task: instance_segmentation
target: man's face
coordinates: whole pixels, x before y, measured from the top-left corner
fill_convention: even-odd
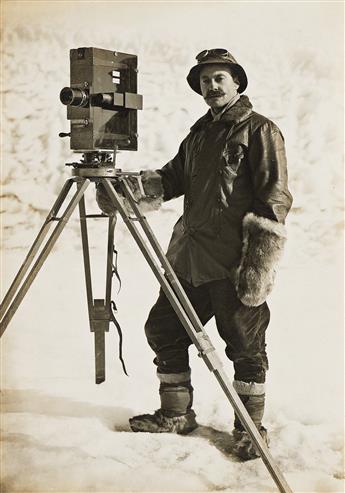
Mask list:
[[[237,93],[237,90],[239,86],[233,79],[228,67],[221,64],[215,65],[206,65],[202,69],[200,75],[200,84],[202,95],[209,106],[215,109],[219,109],[226,105]]]

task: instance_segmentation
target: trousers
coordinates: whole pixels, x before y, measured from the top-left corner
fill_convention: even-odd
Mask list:
[[[234,365],[234,379],[244,382],[251,382],[264,383],[268,364],[266,349],[265,336],[270,318],[270,312],[266,302],[257,307],[248,307],[239,300],[234,286],[230,279],[225,279],[208,282],[196,287],[191,285],[183,279],[179,279],[203,326],[214,316],[218,333],[226,343],[225,352]],[[157,302],[152,307],[145,325],[145,331],[148,342],[155,354],[154,363],[159,374],[176,374],[190,371],[188,349],[192,342],[161,288]]]

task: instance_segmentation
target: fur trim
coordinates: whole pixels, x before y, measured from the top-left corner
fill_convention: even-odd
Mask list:
[[[286,238],[286,231],[284,225],[275,221],[256,215],[253,213],[249,213],[244,217],[243,224],[243,241],[242,256],[240,264],[236,274],[236,288],[238,296],[242,303],[248,306],[257,306],[261,305],[272,290],[276,273],[275,269],[282,255]]]
[[[156,211],[160,208],[163,202],[163,198],[148,198],[146,197],[139,200],[139,205],[138,203],[139,208],[142,213]],[[128,203],[128,208],[130,208]]]
[[[238,101],[226,111],[222,116],[220,121],[231,123],[238,123],[242,121],[248,117],[252,112],[252,105],[249,99],[246,95],[241,95]],[[191,128],[192,131],[196,130],[202,126],[206,123],[213,120],[211,110],[207,110],[209,111],[199,119],[194,124]]]
[[[260,395],[265,394],[265,384],[263,383],[251,382],[246,382],[235,380],[233,382],[233,386],[237,393],[241,395]]]
[[[249,99],[246,95],[241,95],[240,99],[223,114],[222,120],[230,122],[238,123],[242,121],[248,117],[252,112],[252,105]]]

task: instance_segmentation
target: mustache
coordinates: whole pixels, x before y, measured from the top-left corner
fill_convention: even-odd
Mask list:
[[[223,96],[226,94],[223,91],[211,90],[207,92],[206,98],[214,97],[218,97]]]

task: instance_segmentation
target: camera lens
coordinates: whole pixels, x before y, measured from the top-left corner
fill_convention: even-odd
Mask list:
[[[89,95],[87,91],[81,89],[75,88],[66,87],[61,90],[60,95],[60,100],[64,105],[77,106],[87,106],[89,99]]]

